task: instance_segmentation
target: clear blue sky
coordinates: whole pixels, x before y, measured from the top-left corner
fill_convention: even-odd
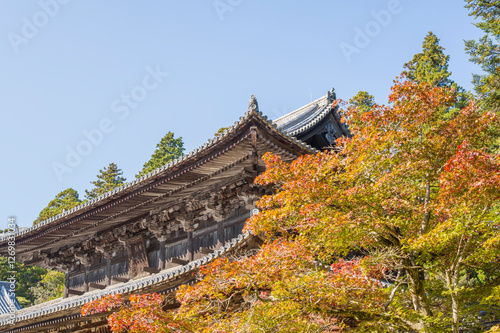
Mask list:
[[[366,0],[360,1],[168,0],[161,1],[101,0],[0,0],[0,124],[1,168],[0,229],[6,228],[8,216],[15,215],[20,226],[30,226],[38,214],[57,193],[69,187],[76,188],[82,198],[100,169],[112,162],[116,162],[130,181],[153,152],[156,144],[168,130],[183,138],[188,152],[201,145],[221,127],[231,124],[245,113],[251,93],[257,96],[261,110],[272,118],[276,118],[321,96],[334,86],[339,98],[347,100],[362,89],[374,94],[378,103],[385,103],[394,78],[401,73],[403,64],[419,51],[425,34],[432,30],[441,40],[441,44],[451,56],[450,69],[456,82],[470,91],[471,74],[479,71],[464,52],[463,39],[476,39],[481,35],[460,0]],[[87,155],[67,163],[68,151],[78,149]],[[84,131],[92,133],[94,142],[89,147]],[[53,165],[66,166],[57,176]],[[359,30],[370,32],[364,38],[359,36]],[[101,127],[102,139],[94,130]]]

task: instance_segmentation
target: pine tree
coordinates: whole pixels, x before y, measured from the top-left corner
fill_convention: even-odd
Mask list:
[[[482,21],[474,24],[479,28],[484,31],[485,35],[477,41],[473,40],[465,41],[466,51],[471,57],[470,60],[474,63],[478,64],[487,73],[484,75],[473,75],[473,81],[476,92],[481,96],[481,106],[490,111],[499,112],[500,108],[500,0],[466,0],[466,8],[471,10],[470,15],[477,19],[481,19]]]
[[[403,72],[409,80],[417,82],[426,82],[439,87],[449,86],[453,83],[449,78],[451,74],[448,70],[448,64],[450,56],[444,54],[444,48],[439,45],[439,40],[436,35],[431,32],[429,32],[422,45],[422,52],[415,54],[410,62],[404,64],[404,68],[408,70]]]
[[[374,96],[365,91],[359,91],[356,95],[352,97],[349,101],[350,106],[355,107],[357,107],[360,111],[365,112],[371,110],[374,105],[375,105]]]
[[[60,214],[64,211],[72,208],[82,203],[83,202],[79,199],[79,195],[77,191],[71,188],[68,188],[57,195],[53,200],[49,202],[48,206],[42,210],[39,214],[38,218],[33,222],[34,225],[49,218]]]
[[[467,106],[472,95],[452,80],[450,79],[451,73],[448,69],[450,56],[444,54],[444,48],[439,45],[439,39],[434,33],[429,32],[425,38],[422,47],[422,52],[415,54],[410,62],[404,64],[405,71],[402,72],[408,79],[414,82],[421,83],[425,82],[437,87],[447,87],[455,89],[457,100],[453,107],[445,110],[444,117],[451,117],[456,115],[457,111]]]
[[[466,8],[471,10],[470,15],[477,19],[481,19],[481,21],[474,24],[486,34],[477,41],[473,40],[465,41],[466,51],[471,57],[470,60],[480,66],[486,74],[482,75],[474,74],[472,81],[475,87],[475,91],[479,94],[479,104],[484,111],[500,112],[500,0],[466,0]],[[500,152],[500,125],[497,125],[491,128],[491,137],[494,138],[488,149],[493,152]]]
[[[183,137],[175,138],[173,133],[169,131],[161,140],[157,145],[155,150],[149,161],[144,164],[143,168],[136,176],[137,179],[152,171],[170,162],[178,157],[182,156],[184,150],[182,138]]]
[[[108,167],[101,170],[99,175],[97,175],[97,180],[91,182],[95,187],[91,190],[85,190],[86,195],[85,195],[87,199],[93,199],[116,188],[121,186],[125,183],[126,179],[120,176],[124,173],[119,169],[115,163],[110,163]]]
[[[348,109],[357,109],[357,112],[364,113],[370,111],[373,107],[375,105],[374,96],[365,91],[360,91],[348,101],[349,104]],[[351,118],[350,126],[350,130],[354,130],[359,127],[363,127],[363,121],[358,121],[354,122]]]

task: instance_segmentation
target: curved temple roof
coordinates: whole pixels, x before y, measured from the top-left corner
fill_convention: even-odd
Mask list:
[[[317,123],[325,118],[331,111],[331,102],[328,95],[322,97],[273,121],[273,123],[277,125],[279,129],[288,133],[293,136],[297,136],[313,126]]]
[[[11,284],[10,282],[2,281],[0,281],[0,315],[6,314],[10,314],[16,310],[20,310],[22,308],[18,301],[15,297],[11,298],[10,288]]]
[[[26,236],[35,234],[40,230],[52,225],[56,225],[61,221],[69,217],[84,213],[98,206],[102,203],[108,202],[112,199],[139,188],[143,185],[149,184],[177,166],[188,160],[192,159],[225,139],[229,137],[251,118],[257,118],[270,129],[273,134],[279,136],[286,141],[290,142],[301,148],[302,154],[318,152],[316,149],[295,138],[295,136],[305,131],[313,126],[324,118],[332,111],[330,103],[331,99],[330,93],[292,112],[273,121],[269,120],[260,112],[256,110],[250,110],[223,133],[209,140],[198,148],[183,156],[155,170],[140,178],[127,183],[122,186],[64,212],[56,216],[43,221],[31,227],[20,229],[13,235],[17,240]],[[2,255],[7,239],[10,234],[0,236],[0,255]]]

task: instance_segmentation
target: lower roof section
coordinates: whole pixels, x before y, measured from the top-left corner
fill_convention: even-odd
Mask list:
[[[244,233],[229,241],[223,246],[214,252],[183,266],[164,270],[158,273],[142,278],[113,286],[104,290],[97,290],[81,296],[75,296],[68,298],[61,298],[23,309],[15,312],[15,319],[13,323],[10,314],[5,314],[0,316],[0,329],[3,332],[39,332],[44,331],[44,327],[57,323],[61,326],[66,322],[77,321],[81,320],[80,310],[83,305],[104,296],[118,294],[129,295],[135,293],[146,293],[157,292],[170,293],[175,291],[180,285],[195,282],[192,273],[196,271],[202,266],[210,263],[218,258],[225,256],[253,243],[260,244],[260,239],[248,233]]]

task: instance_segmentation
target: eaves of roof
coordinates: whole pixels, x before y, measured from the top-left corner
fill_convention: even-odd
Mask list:
[[[119,205],[124,201],[137,195],[148,191],[160,182],[168,182],[168,176],[177,170],[182,174],[182,169],[197,164],[205,163],[210,159],[206,157],[208,153],[230,144],[232,140],[253,124],[259,125],[262,130],[260,135],[266,136],[265,140],[270,144],[280,143],[297,154],[316,153],[315,149],[289,134],[284,130],[278,128],[277,124],[269,120],[261,112],[253,110],[248,112],[223,133],[209,140],[205,144],[185,155],[161,167],[138,179],[132,181],[118,188],[108,192],[95,199],[91,200],[31,227],[19,231],[14,234],[17,246],[47,234],[57,232],[68,224],[88,217],[94,214],[100,213],[109,207]],[[8,248],[8,237],[13,234],[8,234],[0,238],[0,255],[5,255]],[[274,143],[267,139],[272,138]],[[24,250],[19,250],[20,255]]]
[[[10,314],[0,315],[0,329],[9,329],[9,327],[16,326],[16,327],[4,332],[21,332],[30,328],[30,324],[39,323],[47,318],[56,318],[58,313],[70,313],[78,315],[81,307],[85,304],[107,295],[114,295],[119,294],[128,295],[134,293],[148,292],[147,289],[153,286],[157,289],[170,284],[183,277],[190,276],[202,266],[207,264],[240,248],[252,240],[255,236],[247,232],[228,242],[223,246],[212,253],[207,255],[200,259],[191,262],[185,265],[166,270],[146,277],[115,285],[102,290],[93,291],[81,296],[75,296],[68,298],[61,298],[20,310],[15,313],[15,324],[10,324]]]

